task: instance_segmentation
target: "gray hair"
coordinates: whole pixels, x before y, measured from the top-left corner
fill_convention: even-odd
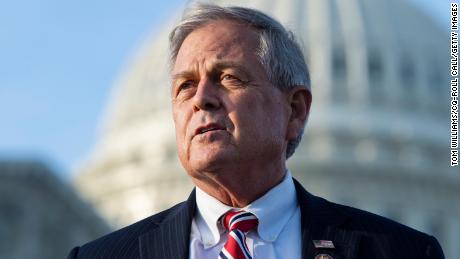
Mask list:
[[[172,31],[169,36],[170,48],[170,65],[172,69],[181,46],[186,37],[193,31],[213,21],[220,20],[230,20],[245,25],[251,26],[257,32],[259,39],[259,46],[256,54],[260,62],[264,67],[270,81],[273,85],[282,91],[287,91],[297,86],[303,86],[310,91],[310,77],[303,53],[292,32],[288,31],[277,21],[271,17],[257,10],[240,7],[223,7],[212,4],[208,4],[199,3],[191,6],[185,10],[181,20]],[[286,153],[286,158],[289,158],[294,152],[301,140],[304,130],[305,124],[297,138],[288,142]]]

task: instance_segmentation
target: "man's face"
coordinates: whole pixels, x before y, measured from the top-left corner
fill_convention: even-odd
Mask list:
[[[180,49],[172,73],[172,101],[178,151],[180,160],[186,171],[194,177],[199,177],[200,172],[212,172],[227,167],[243,166],[260,163],[269,163],[274,160],[284,159],[287,142],[288,106],[286,95],[276,88],[269,82],[266,72],[255,55],[258,44],[258,37],[252,29],[229,21],[222,20],[213,22],[194,31],[186,37]]]

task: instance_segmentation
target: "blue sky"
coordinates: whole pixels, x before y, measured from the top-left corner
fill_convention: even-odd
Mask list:
[[[128,59],[140,45],[145,36],[166,22],[171,13],[181,8],[185,4],[183,0],[154,1],[140,0],[125,1],[111,0],[91,1],[87,0],[71,1],[43,0],[39,1],[23,0],[0,1],[0,158],[36,158],[44,160],[63,178],[68,178],[77,166],[89,155],[97,139],[99,124],[104,113],[111,88]],[[448,26],[449,16],[449,0],[411,0],[436,19],[441,24]]]

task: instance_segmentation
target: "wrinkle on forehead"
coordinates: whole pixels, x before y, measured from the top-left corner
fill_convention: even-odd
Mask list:
[[[184,41],[179,51],[173,71],[173,74],[181,71],[190,70],[195,70],[199,67],[205,69],[215,63],[226,59],[239,60],[242,62],[253,60],[258,47],[259,40],[255,31],[250,27],[241,25],[232,21],[223,20],[219,21],[215,21],[196,30],[189,34]],[[188,62],[183,62],[185,60]]]

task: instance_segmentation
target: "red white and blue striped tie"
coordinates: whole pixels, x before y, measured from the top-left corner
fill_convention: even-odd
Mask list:
[[[233,211],[228,213],[224,215],[222,222],[224,226],[229,232],[227,241],[221,251],[219,255],[219,259],[252,259],[252,257],[247,246],[246,242],[246,238],[245,234],[256,227],[258,223],[257,217],[251,213],[243,211]]]

